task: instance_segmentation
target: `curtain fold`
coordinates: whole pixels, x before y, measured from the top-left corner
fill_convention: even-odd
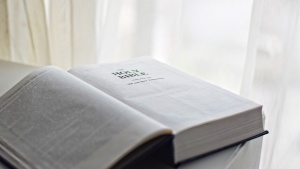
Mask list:
[[[0,22],[1,20],[0,29],[0,56],[2,59],[9,60],[11,55],[10,52],[10,44],[8,23],[8,19],[7,4],[6,0],[0,0]]]
[[[268,168],[275,169],[290,168],[297,169],[300,165],[300,151],[299,147],[300,135],[300,129],[299,125],[300,115],[298,112],[300,107],[300,57],[300,1],[287,0],[255,0],[254,2],[248,48],[247,58],[245,64],[241,94],[258,102],[263,104],[266,117],[266,127],[271,133],[264,138],[263,151],[261,165],[262,169]]]
[[[48,23],[49,27],[48,32],[49,37],[50,55],[50,64],[53,64],[61,67],[67,69],[71,67],[73,58],[72,53],[72,28],[71,23],[72,25],[71,6],[71,1],[69,0],[50,0],[46,2],[46,8],[48,12]]]
[[[90,0],[86,1],[78,0],[0,0],[0,7],[1,8],[0,15],[1,22],[0,29],[1,40],[0,51],[0,58],[7,60],[40,66],[52,64],[67,69],[78,65],[99,62],[106,62],[111,61],[114,57],[118,42],[120,16],[122,4],[122,0]]]
[[[167,57],[171,55],[176,55],[179,48],[180,40],[181,10],[182,0],[169,1],[151,0],[88,0],[86,1],[78,0],[1,0],[1,13],[0,11],[1,22],[0,31],[1,35],[0,58],[7,60],[40,66],[52,64],[67,69],[79,65],[93,63],[102,63],[123,60],[144,55],[151,56],[163,61],[167,61]]]

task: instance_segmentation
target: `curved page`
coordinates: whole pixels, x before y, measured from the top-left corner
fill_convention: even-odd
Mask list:
[[[3,96],[0,99],[0,155],[4,157],[13,157],[15,165],[19,168],[53,168],[57,169],[74,168],[109,168],[133,149],[146,141],[154,138],[159,135],[171,133],[167,128],[103,92],[97,89],[68,73],[55,67],[46,67],[37,70],[29,75]]]
[[[223,118],[243,112],[250,109],[260,107],[260,105],[219,88],[215,86],[183,73],[171,67],[149,58],[139,58],[130,61],[100,65],[89,65],[76,68],[69,72],[107,93],[140,111],[148,116],[173,129],[175,134],[204,123]]]

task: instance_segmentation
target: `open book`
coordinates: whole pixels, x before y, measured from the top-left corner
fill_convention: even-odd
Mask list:
[[[0,98],[0,157],[16,168],[41,168],[46,169],[85,168],[89,169],[98,168],[102,169],[113,168],[130,168],[134,163],[151,154],[155,154],[159,158],[170,164],[178,164],[197,157],[252,139],[267,133],[263,128],[262,106],[210,84],[185,74],[169,66],[149,58],[140,58],[132,60],[113,64],[89,65],[75,68],[67,72],[52,66],[40,68],[27,76]]]

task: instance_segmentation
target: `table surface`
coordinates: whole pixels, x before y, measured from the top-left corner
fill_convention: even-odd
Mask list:
[[[258,169],[261,150],[262,141],[262,137],[256,139],[240,145],[227,149],[193,161],[179,166],[179,169],[241,169]],[[0,96],[1,96],[28,74],[37,68],[37,67],[19,64],[0,60]],[[171,169],[171,168],[158,161],[150,158],[139,165],[134,169]],[[7,169],[7,167],[3,165],[0,160],[0,169]]]

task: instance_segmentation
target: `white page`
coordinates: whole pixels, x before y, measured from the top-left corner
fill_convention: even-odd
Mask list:
[[[216,119],[230,116],[238,112],[242,112],[249,109],[259,107],[259,105],[212,85],[178,71],[166,65],[149,58],[139,58],[134,60],[112,64],[94,65],[89,65],[75,68],[69,72],[94,86],[142,112],[152,118],[172,128],[177,133],[191,127]]]
[[[12,89],[0,98],[0,144],[0,148],[7,147],[6,151],[11,150],[9,153],[15,153],[29,168],[53,168],[57,169],[74,168],[108,168],[133,149],[146,140],[163,133],[172,133],[167,128],[119,101],[66,72],[54,67],[46,67],[38,70],[28,76],[19,83]]]

